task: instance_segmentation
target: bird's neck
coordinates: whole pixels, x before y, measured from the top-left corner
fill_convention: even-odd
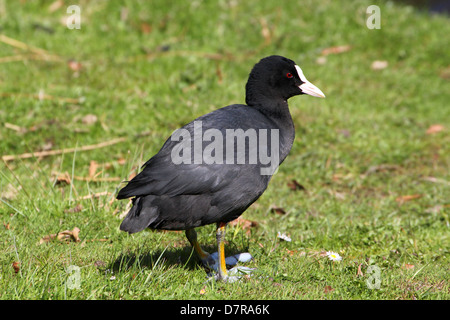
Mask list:
[[[289,107],[287,101],[280,99],[269,99],[266,97],[255,103],[251,103],[250,107],[255,108],[265,116],[266,116],[269,121],[273,123],[274,127],[279,128],[280,156],[280,164],[284,160],[289,153],[292,147],[294,141],[295,135],[295,129],[293,121],[291,115],[289,111]]]

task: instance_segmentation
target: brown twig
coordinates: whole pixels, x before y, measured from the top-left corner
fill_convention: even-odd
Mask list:
[[[97,144],[84,146],[80,147],[70,148],[55,150],[51,150],[36,152],[20,154],[21,155],[6,155],[2,156],[2,160],[6,162],[15,160],[19,159],[23,159],[36,157],[36,158],[56,155],[75,152],[92,150],[105,147],[122,142],[126,140],[126,138],[122,137],[103,142]]]

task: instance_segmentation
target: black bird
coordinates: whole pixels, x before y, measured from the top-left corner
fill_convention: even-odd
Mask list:
[[[185,230],[188,239],[204,264],[210,266],[215,264],[214,258],[200,248],[194,228],[214,223],[217,225],[218,260],[218,279],[227,281],[224,247],[225,227],[227,223],[237,218],[254,202],[260,197],[267,187],[272,175],[289,153],[293,144],[295,132],[287,101],[291,97],[304,94],[320,97],[325,97],[322,91],[308,81],[299,66],[293,61],[284,57],[274,55],[262,59],[253,67],[246,85],[246,105],[240,104],[229,105],[202,116],[175,131],[162,147],[160,151],[143,165],[143,170],[130,181],[117,195],[117,199],[132,198],[133,205],[119,228],[132,234],[147,229]]]

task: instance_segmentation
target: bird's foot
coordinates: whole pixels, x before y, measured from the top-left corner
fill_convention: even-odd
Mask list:
[[[209,273],[210,279],[221,280],[227,282],[234,282],[242,278],[244,276],[249,275],[257,268],[252,268],[241,266],[236,266],[239,262],[244,263],[251,261],[253,258],[250,253],[242,253],[227,257],[225,260],[227,266],[234,267],[227,271],[226,275],[221,274],[219,266],[218,252],[214,252],[204,259],[202,259],[203,264],[208,268],[216,273],[214,274]]]
[[[252,268],[241,266],[237,266],[228,270],[226,276],[221,276],[220,273],[217,273],[213,276],[216,281],[222,281],[231,283],[242,279],[242,278],[247,276],[250,277],[252,273],[257,268]]]

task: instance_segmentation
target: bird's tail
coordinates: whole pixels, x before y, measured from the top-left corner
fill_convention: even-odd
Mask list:
[[[122,222],[120,226],[120,230],[125,231],[129,233],[135,233],[143,230],[148,227],[151,223],[157,219],[158,213],[158,207],[143,207],[142,203],[145,199],[142,197],[137,197],[133,199],[133,206],[130,210],[125,218]]]

